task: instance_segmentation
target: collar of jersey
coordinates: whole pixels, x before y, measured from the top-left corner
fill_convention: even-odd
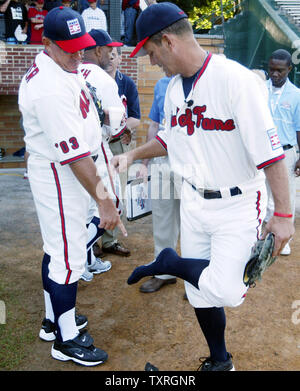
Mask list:
[[[61,67],[60,67],[62,70],[68,73],[74,74],[78,74],[78,73],[77,69],[76,71],[68,71],[64,69]],[[44,48],[43,53],[48,56],[51,60],[55,62],[50,56]],[[58,63],[57,65],[59,66]]]

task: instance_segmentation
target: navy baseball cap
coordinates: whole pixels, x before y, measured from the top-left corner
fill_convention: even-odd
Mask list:
[[[82,17],[79,13],[68,7],[59,6],[49,11],[44,20],[44,36],[52,40],[64,51],[70,53],[74,53],[89,46],[95,45],[95,41],[86,31],[85,25]]]
[[[118,47],[123,46],[123,43],[121,42],[114,42],[111,37],[105,30],[101,29],[92,29],[89,33],[90,36],[94,39],[95,43],[93,46],[86,48],[89,49],[93,48],[97,46],[101,46]]]
[[[139,16],[136,23],[136,29],[138,41],[137,45],[130,55],[130,57],[133,57],[139,52],[150,37],[181,19],[188,18],[184,11],[174,4],[169,2],[164,2],[162,3],[154,4],[147,7]]]

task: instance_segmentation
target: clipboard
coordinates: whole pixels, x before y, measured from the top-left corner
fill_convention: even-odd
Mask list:
[[[127,206],[127,221],[133,221],[139,219],[148,215],[152,214],[151,195],[151,176],[148,176],[146,184],[143,178],[139,178],[133,179],[128,181],[126,186]]]

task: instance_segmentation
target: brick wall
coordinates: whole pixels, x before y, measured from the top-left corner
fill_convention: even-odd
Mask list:
[[[31,65],[36,55],[43,48],[38,45],[6,45],[0,40],[0,147],[5,148],[9,154],[19,149],[24,146],[23,139],[23,132],[19,124],[20,118],[20,114],[18,109],[17,98],[19,84],[22,77],[26,71]],[[141,110],[141,123],[134,136],[134,140],[135,144],[140,145],[146,141],[147,132],[149,124],[148,114],[149,114],[153,98],[153,88],[157,81],[164,75],[160,68],[156,66],[151,66],[148,56],[145,57],[129,58],[132,48],[124,47],[122,51],[122,58],[121,71],[132,77],[138,87]],[[223,52],[222,40],[215,37],[203,37],[198,40],[203,48],[214,53],[219,53]]]

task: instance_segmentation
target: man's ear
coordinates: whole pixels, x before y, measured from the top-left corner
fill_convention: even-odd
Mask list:
[[[168,49],[172,49],[173,47],[174,41],[173,43],[174,39],[174,36],[170,34],[166,33],[164,34],[163,34],[161,39],[161,43],[164,47]]]
[[[49,38],[42,36],[42,43],[45,47],[45,48],[49,46],[51,44],[51,40]]]
[[[95,51],[96,56],[101,58],[102,56],[102,48],[100,46],[96,46]]]

